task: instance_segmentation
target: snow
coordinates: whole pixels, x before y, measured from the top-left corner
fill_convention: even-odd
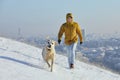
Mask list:
[[[0,80],[120,80],[120,75],[112,73],[112,72],[101,69],[94,66],[92,66],[82,62],[76,61],[75,65],[75,69],[70,70],[68,67],[67,58],[64,56],[56,54],[55,64],[54,67],[54,71],[52,72],[51,73],[46,64],[43,60],[41,54],[42,49],[37,48],[20,42],[14,41],[13,40],[0,37]]]

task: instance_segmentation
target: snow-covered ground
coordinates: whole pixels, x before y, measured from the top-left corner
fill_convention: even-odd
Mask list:
[[[67,58],[64,56],[56,54],[56,58],[54,67],[54,71],[52,72],[50,72],[46,64],[43,60],[41,54],[41,49],[35,47],[22,43],[8,39],[2,38],[0,36],[0,80],[120,80],[120,75],[112,73],[108,71],[98,68],[94,66],[89,65],[82,62],[76,61],[75,65],[75,69],[71,70],[68,67]]]

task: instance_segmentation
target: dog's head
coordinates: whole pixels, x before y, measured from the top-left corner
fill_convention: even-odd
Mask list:
[[[50,49],[54,48],[57,44],[57,42],[53,40],[47,40],[47,48]]]

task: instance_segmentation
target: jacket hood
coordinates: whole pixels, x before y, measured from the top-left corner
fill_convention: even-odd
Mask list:
[[[66,19],[69,17],[73,18],[73,17],[72,13],[67,13],[66,15]]]
[[[73,17],[72,13],[67,13],[66,16],[66,20],[67,22],[67,18],[71,17],[72,19],[72,23],[73,21]]]

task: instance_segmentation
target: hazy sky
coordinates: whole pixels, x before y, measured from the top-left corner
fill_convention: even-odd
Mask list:
[[[15,36],[18,34],[18,30],[20,27],[21,31],[21,35],[27,36],[36,35],[41,35],[45,34],[46,35],[55,34],[57,35],[59,29],[62,23],[64,23],[66,20],[66,13],[70,12],[73,13],[74,17],[74,21],[78,22],[81,26],[81,28],[85,29],[85,30],[87,34],[92,33],[112,33],[117,31],[120,32],[120,0],[0,0],[0,35],[8,35]]]

